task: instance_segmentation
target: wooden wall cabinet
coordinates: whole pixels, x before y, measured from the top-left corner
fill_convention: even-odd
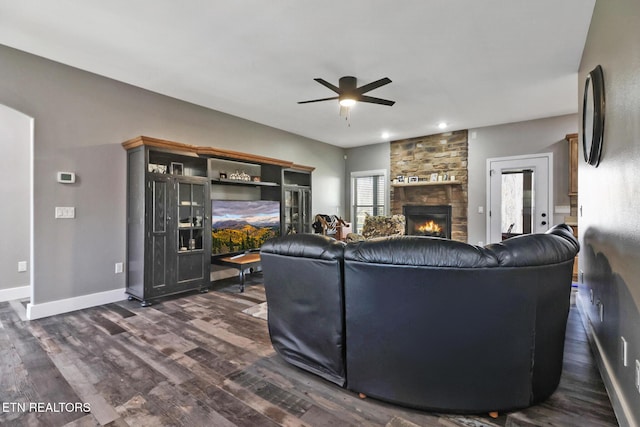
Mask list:
[[[565,137],[568,142],[569,146],[569,195],[577,196],[578,192],[578,133],[569,134]]]
[[[575,237],[578,238],[578,228],[577,213],[578,209],[577,205],[578,193],[578,162],[579,158],[578,133],[573,133],[564,136],[568,143],[569,151],[569,188],[570,210],[570,216],[565,217],[565,223],[572,226]],[[578,282],[578,273],[579,269],[578,262],[578,257],[577,255],[574,262],[573,277],[573,281]]]

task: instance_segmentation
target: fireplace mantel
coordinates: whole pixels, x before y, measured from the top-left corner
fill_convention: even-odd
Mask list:
[[[391,186],[394,187],[412,187],[416,186],[439,185],[460,185],[463,183],[459,181],[417,181],[419,182],[397,183],[392,183]]]
[[[448,198],[451,199],[451,186],[456,185],[462,185],[462,181],[417,181],[419,182],[397,183],[392,183],[391,187],[397,188],[400,192],[400,196],[403,198],[405,197],[404,192],[405,187],[412,187],[435,186],[445,186]]]

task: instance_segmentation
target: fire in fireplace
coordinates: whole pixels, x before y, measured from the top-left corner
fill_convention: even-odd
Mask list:
[[[452,209],[450,205],[427,206],[421,205],[405,205],[402,210],[406,220],[406,227],[405,234],[410,235],[427,236],[447,238],[451,239],[451,213]]]
[[[438,236],[442,234],[442,227],[432,220],[428,221],[421,225],[418,226],[418,232],[428,235],[438,235]]]

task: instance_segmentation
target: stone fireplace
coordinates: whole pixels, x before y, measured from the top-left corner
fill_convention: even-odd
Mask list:
[[[404,205],[403,210],[406,219],[405,226],[405,234],[410,235],[439,237],[451,239],[451,225],[452,207],[448,205],[428,206],[420,205]]]
[[[462,130],[390,142],[390,160],[391,178],[396,180],[391,184],[391,214],[405,214],[404,208],[410,206],[434,207],[445,206],[449,211],[447,236],[453,240],[467,242],[468,170],[468,134],[466,130]]]

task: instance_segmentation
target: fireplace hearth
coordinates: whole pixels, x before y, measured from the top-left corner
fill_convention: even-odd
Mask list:
[[[405,234],[410,235],[439,237],[444,238],[451,239],[452,207],[448,205],[429,206],[425,205],[405,205],[403,208],[403,213],[406,219]]]

